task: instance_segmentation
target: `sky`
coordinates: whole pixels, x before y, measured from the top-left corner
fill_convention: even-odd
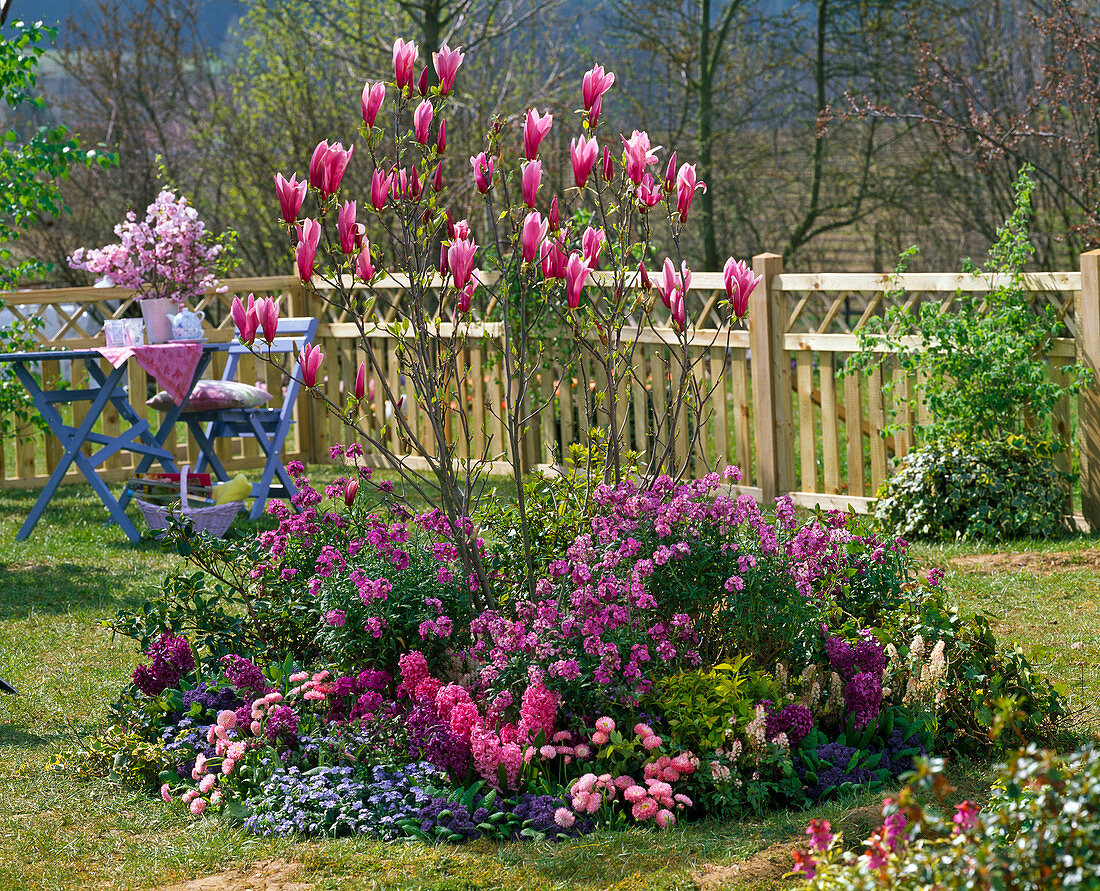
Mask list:
[[[12,8],[8,18],[12,21],[20,19],[41,20],[49,24],[63,23],[70,15],[79,15],[82,10],[96,8],[95,0],[11,0]],[[197,0],[201,7],[201,19],[205,39],[215,46],[224,35],[229,24],[243,13],[246,4],[237,0]],[[138,0],[111,0],[111,4],[120,7],[138,5]]]

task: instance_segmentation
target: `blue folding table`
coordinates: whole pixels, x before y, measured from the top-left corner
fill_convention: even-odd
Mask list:
[[[0,354],[0,363],[10,364],[14,373],[23,384],[50,431],[62,444],[64,452],[16,537],[22,541],[29,536],[71,466],[75,464],[101,500],[113,519],[132,542],[140,541],[141,534],[124,512],[132,494],[127,487],[121,499],[116,499],[95,469],[113,455],[125,450],[142,455],[134,474],[144,473],[157,459],[168,474],[176,472],[175,455],[163,447],[186,402],[168,408],[156,433],[152,431],[147,419],[140,417],[131,404],[123,382],[127,369],[126,362],[104,374],[100,366],[101,354],[93,349],[54,350]],[[88,388],[44,391],[29,366],[47,360],[84,362],[90,378]],[[129,427],[114,437],[99,433],[92,429],[108,404],[112,404]],[[55,405],[88,401],[87,414],[79,424],[69,424],[62,417]],[[228,344],[205,344],[188,392],[192,390],[209,364],[214,352],[227,350]],[[88,457],[81,449],[88,442],[102,447]]]

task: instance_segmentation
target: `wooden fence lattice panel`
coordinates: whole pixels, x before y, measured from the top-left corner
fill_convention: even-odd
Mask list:
[[[863,510],[895,464],[916,442],[917,428],[928,420],[923,406],[900,412],[887,436],[891,409],[887,392],[918,394],[921,381],[904,378],[896,360],[868,375],[844,373],[859,345],[856,332],[900,299],[913,310],[930,303],[943,312],[956,311],[958,291],[981,294],[998,283],[991,276],[963,274],[784,273],[778,256],[760,255],[753,265],[766,278],[752,298],[745,328],[723,329],[725,295],[721,273],[695,273],[686,304],[695,325],[691,339],[693,386],[707,397],[697,430],[688,415],[669,416],[681,373],[667,311],[656,298],[654,326],[635,334],[629,369],[616,394],[616,422],[625,447],[646,454],[666,444],[694,477],[733,462],[743,470],[742,487],[760,497],[787,492],[800,503]],[[321,321],[317,342],[326,356],[320,389],[334,404],[345,406],[358,364],[367,358],[351,309],[307,296],[295,276],[234,279],[194,303],[205,312],[207,333],[213,341],[228,341],[235,335],[229,308],[235,296],[276,297],[284,314],[317,316]],[[588,442],[587,422],[604,370],[588,358],[569,361],[548,353],[530,386],[531,422],[520,444],[526,465],[557,465],[568,457],[570,444]],[[499,327],[474,317],[474,332],[459,355],[457,400],[464,403],[472,434],[468,450],[455,420],[446,431],[459,459],[487,457],[500,472],[513,460],[502,420],[503,392],[499,364]],[[429,444],[434,437],[398,359],[398,340],[388,326],[397,317],[405,294],[401,278],[382,281],[365,331],[381,368],[367,370],[372,384],[359,421],[375,430],[386,427],[390,445],[400,454],[408,447],[394,422],[394,411],[403,411],[414,435]],[[1100,253],[1082,255],[1082,272],[1028,273],[1023,281],[1035,304],[1053,305],[1066,328],[1047,354],[1051,377],[1061,381],[1074,361],[1100,366],[1100,282]],[[98,343],[103,320],[132,314],[133,293],[117,288],[69,288],[1,295],[17,319],[52,320],[53,330],[37,329],[41,344],[76,349]],[[1083,501],[1100,515],[1100,416],[1100,388],[1089,388],[1080,399],[1063,399],[1054,410],[1054,433],[1069,447],[1058,456],[1059,466],[1069,471],[1080,456]],[[28,427],[0,450],[0,487],[41,486],[61,455],[57,442]],[[303,393],[284,456],[310,462],[329,462],[331,446],[352,438],[320,402]],[[230,441],[220,446],[227,468],[234,472],[263,464],[255,442]],[[247,358],[241,365],[240,380],[263,383],[278,398],[283,382],[279,370]],[[45,362],[40,371],[48,379],[81,387],[86,371],[69,363]],[[132,403],[142,417],[151,387],[146,374],[134,364],[128,373]],[[103,470],[108,479],[126,478],[133,464],[130,454],[119,454]],[[169,439],[181,461],[198,456],[182,426]],[[399,405],[390,404],[379,378],[387,381]],[[429,309],[438,310],[439,291],[428,291]],[[597,421],[608,422],[606,403],[596,410]],[[220,375],[225,357],[217,356],[211,374]],[[119,419],[105,412],[107,432]]]

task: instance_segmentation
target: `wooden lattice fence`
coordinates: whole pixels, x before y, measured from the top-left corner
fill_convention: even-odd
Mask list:
[[[894,462],[912,448],[921,418],[901,412],[891,433],[882,372],[843,375],[846,360],[859,348],[856,333],[900,289],[911,305],[934,300],[949,312],[959,292],[984,292],[997,283],[987,276],[959,274],[786,273],[777,255],[763,254],[753,260],[764,281],[752,297],[747,327],[724,328],[718,306],[723,282],[719,273],[695,273],[687,307],[695,324],[690,341],[700,391],[711,393],[700,430],[693,430],[686,416],[669,432],[667,413],[677,371],[667,317],[633,333],[633,384],[625,383],[616,401],[628,411],[622,430],[628,447],[644,453],[653,447],[656,429],[674,439],[677,456],[693,476],[733,462],[743,469],[743,489],[763,499],[787,492],[800,504],[865,509]],[[546,354],[534,398],[546,405],[530,426],[518,456],[511,454],[499,415],[502,393],[497,356],[501,330],[496,322],[474,320],[464,355],[464,392],[479,455],[487,445],[496,470],[505,471],[515,459],[531,467],[560,463],[570,444],[586,438],[584,405],[600,376],[600,368],[565,365],[555,353]],[[295,277],[230,279],[222,292],[206,294],[196,307],[205,310],[209,338],[226,342],[234,336],[228,309],[234,295],[277,296],[284,314],[319,316],[319,344],[326,355],[324,392],[339,405],[364,355],[358,326],[343,312],[307,296]],[[1029,274],[1025,288],[1057,308],[1066,330],[1047,353],[1051,376],[1077,360],[1094,369],[1100,366],[1100,251],[1082,255],[1080,271]],[[75,348],[98,343],[103,320],[130,314],[133,294],[119,289],[73,288],[0,294],[16,318],[51,322],[37,333],[42,345]],[[1100,394],[1093,385],[1056,408],[1055,429],[1068,447],[1058,460],[1081,471],[1080,495],[1073,510],[1100,527]],[[393,390],[406,396],[400,408],[419,435],[427,435],[399,366],[393,323],[402,298],[402,281],[386,280],[367,331]],[[41,486],[59,458],[57,441],[26,425],[0,449],[0,487]],[[339,420],[325,412],[320,402],[302,396],[285,457],[327,463],[331,444],[348,440]],[[263,463],[253,441],[225,443],[221,455],[228,468],[246,469]],[[82,386],[81,369],[45,361],[40,373],[55,385]],[[262,380],[274,394],[280,392],[279,374],[258,362],[244,362],[240,380]],[[151,389],[145,373],[132,362],[128,375],[133,404],[140,414]],[[364,422],[381,426],[394,410],[378,386]],[[106,478],[122,479],[130,472],[130,455],[118,454],[104,468]],[[181,461],[198,454],[180,427],[173,447]],[[904,378],[895,360],[891,374],[900,392],[920,384]],[[116,430],[121,420],[109,409],[102,421],[106,434]],[[389,424],[392,448],[402,451],[394,424]],[[222,373],[218,357],[212,374]]]

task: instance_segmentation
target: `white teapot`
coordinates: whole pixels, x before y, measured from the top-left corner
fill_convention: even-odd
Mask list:
[[[172,339],[179,341],[195,341],[204,339],[203,321],[205,317],[204,311],[193,312],[184,308],[177,314],[171,317]]]

